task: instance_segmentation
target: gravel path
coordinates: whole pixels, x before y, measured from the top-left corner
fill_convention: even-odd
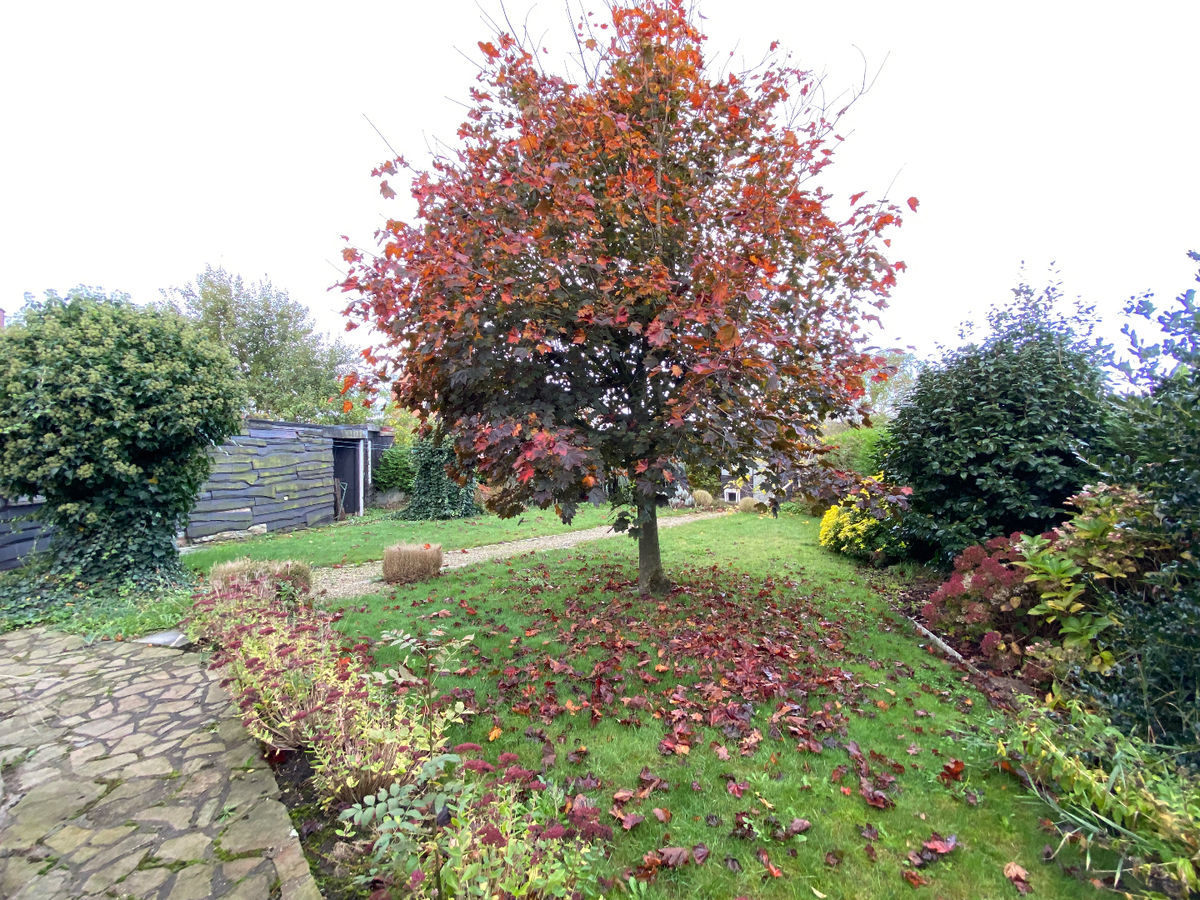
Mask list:
[[[229,697],[198,655],[135,643],[102,642],[88,646],[79,638],[34,627],[0,636],[0,898],[15,900],[77,900],[81,898],[136,898],[140,900],[320,900],[321,896],[258,743],[244,730]]]
[[[464,550],[446,551],[442,570],[459,568],[498,558],[512,557],[530,552],[568,548],[584,543],[616,536],[609,525],[561,534],[487,545]],[[378,592],[387,587],[382,580],[382,561],[375,561],[352,566],[318,568],[313,571],[313,590],[317,595],[332,599],[355,597]],[[659,519],[659,529],[671,528],[728,514],[719,511]]]

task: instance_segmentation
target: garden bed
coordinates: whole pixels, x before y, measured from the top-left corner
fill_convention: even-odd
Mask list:
[[[775,522],[745,515],[700,523],[673,532],[665,561],[682,589],[660,602],[636,596],[633,542],[492,563],[441,576],[432,582],[361,598],[346,608],[338,626],[351,640],[377,640],[384,630],[476,635],[466,658],[440,681],[440,689],[466,699],[474,714],[450,731],[450,740],[479,744],[486,765],[515,767],[598,804],[615,836],[599,873],[610,897],[631,877],[647,883],[647,896],[793,897],[816,892],[828,897],[907,896],[911,885],[929,881],[940,896],[1018,896],[1005,866],[1020,866],[1041,896],[1084,897],[1096,889],[1071,875],[1071,847],[1046,866],[1042,849],[1051,841],[1016,779],[991,769],[985,698],[961,674],[924,649],[908,623],[889,612],[883,590],[898,586],[817,549],[815,522],[786,517]],[[331,896],[355,897],[349,867],[335,860],[330,821],[312,817],[312,801],[297,787],[298,831],[310,831],[305,845]],[[379,667],[401,661],[397,652],[378,642],[372,647]]]

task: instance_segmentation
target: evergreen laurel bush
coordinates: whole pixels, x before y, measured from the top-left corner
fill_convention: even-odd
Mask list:
[[[965,547],[1017,531],[1038,535],[1065,518],[1064,501],[1098,473],[1084,457],[1104,447],[1109,407],[1104,366],[1110,348],[1090,338],[1090,309],[1081,309],[1068,318],[1053,312],[1060,293],[1053,285],[1038,295],[1025,284],[1014,289],[1014,301],[989,313],[990,333],[986,339],[946,353],[942,360],[921,372],[912,391],[891,422],[876,451],[887,481],[912,487],[911,509],[904,519],[903,537],[913,555],[947,567]]]
[[[1111,632],[1110,648],[1118,661],[1116,677],[1094,680],[1095,693],[1115,712],[1114,719],[1126,730],[1190,747],[1193,761],[1200,763],[1200,313],[1194,288],[1177,297],[1177,306],[1155,317],[1165,340],[1151,346],[1141,342],[1130,327],[1125,329],[1140,364],[1136,372],[1129,364],[1121,367],[1144,390],[1118,398],[1112,443],[1116,451],[1107,478],[1137,487],[1151,498],[1164,542],[1175,550],[1169,561],[1144,575],[1139,591],[1112,591],[1113,611],[1123,626]],[[1132,303],[1127,312],[1150,320],[1156,311],[1148,296]],[[1190,252],[1190,259],[1200,263],[1200,253]]]

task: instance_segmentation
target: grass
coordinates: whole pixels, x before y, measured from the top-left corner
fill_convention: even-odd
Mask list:
[[[390,518],[382,512],[320,528],[266,535],[241,541],[224,543],[199,549],[183,556],[184,565],[206,574],[215,564],[242,557],[260,560],[301,560],[314,567],[358,563],[382,559],[384,548],[397,543],[439,543],[448,551],[535,537],[558,534],[610,524],[609,508],[583,505],[570,525],[563,525],[553,510],[529,510],[514,519],[503,520],[491,515],[459,520],[409,522]],[[672,515],[673,511],[663,510],[659,515]]]
[[[908,622],[890,613],[884,598],[890,577],[857,567],[818,548],[816,520],[740,515],[698,523],[664,534],[664,563],[684,591],[660,602],[636,596],[636,545],[625,538],[450,571],[429,582],[355,600],[340,624],[348,636],[378,639],[383,630],[475,634],[473,652],[438,687],[473,691],[479,712],[450,739],[479,743],[493,764],[502,752],[518,754],[521,766],[559,781],[592,773],[600,788],[576,787],[607,811],[618,788],[638,789],[643,767],[671,784],[624,808],[645,818],[627,833],[607,814],[616,836],[602,875],[620,880],[655,848],[704,844],[712,851],[705,865],[660,870],[644,896],[655,898],[887,898],[913,895],[901,873],[932,832],[958,836],[959,848],[919,872],[932,883],[916,895],[943,898],[1016,898],[1002,871],[1011,860],[1026,868],[1037,897],[1091,897],[1099,891],[1041,859],[1042,846],[1056,840],[1040,831],[1038,819],[1047,812],[1008,777],[992,770],[978,748],[991,739],[987,733],[961,740],[987,721],[986,699],[940,659],[927,653]],[[844,742],[859,744],[874,773],[905,767],[887,794],[895,806],[885,811],[866,805],[853,770],[837,784],[830,780],[839,766],[852,766]],[[769,719],[781,700],[769,688],[792,677],[807,693],[792,693],[821,752],[800,752],[792,735],[773,736]],[[739,811],[760,831],[772,831],[767,817],[809,819],[812,829],[789,840],[731,836]],[[727,732],[707,724],[711,714],[756,694],[751,722]],[[686,755],[659,752],[675,721],[692,730]],[[943,784],[936,777],[951,758],[966,760],[963,782]],[[868,822],[878,830],[871,861],[862,832]],[[763,736],[757,747],[738,748],[752,727]],[[394,663],[396,650],[378,645],[378,664]],[[781,875],[773,877],[756,853],[762,848]],[[669,823],[661,823],[652,809],[670,811]],[[567,756],[585,746],[577,764]],[[745,786],[737,798],[728,783]],[[817,728],[825,717],[833,730]]]

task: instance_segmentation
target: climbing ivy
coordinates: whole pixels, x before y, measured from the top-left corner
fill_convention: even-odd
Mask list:
[[[76,593],[98,583],[165,583],[184,579],[174,540],[212,466],[206,450],[239,431],[244,393],[227,351],[204,338],[192,323],[170,309],[135,306],[126,295],[79,287],[62,297],[50,291],[41,302],[30,298],[15,324],[0,334],[0,494],[10,497],[42,495],[46,500],[37,517],[54,529],[49,550],[22,574],[7,577],[0,589],[0,605],[26,618],[65,590]]]
[[[406,508],[397,514],[397,518],[409,520],[449,519],[464,518],[477,515],[481,512],[474,499],[476,484],[472,477],[462,487],[447,474],[447,466],[454,462],[454,453],[451,448],[439,446],[429,441],[419,441],[413,447],[412,454],[416,467],[416,472],[412,482],[412,499]]]

